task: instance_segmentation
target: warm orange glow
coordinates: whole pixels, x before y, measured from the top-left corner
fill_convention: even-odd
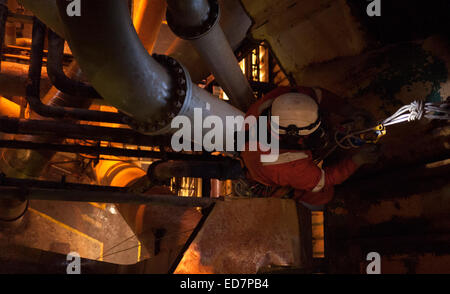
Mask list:
[[[5,98],[0,96],[0,115],[2,116],[15,117],[19,117],[20,115],[20,106],[17,104]]]
[[[149,53],[152,53],[155,44],[160,30],[161,25],[163,21],[166,10],[166,0],[141,0],[138,4],[133,20],[137,33],[143,44]]]
[[[324,253],[324,217],[323,212],[318,211],[316,212],[312,212],[312,228],[313,250],[313,257],[316,258],[322,258],[325,256]]]
[[[119,187],[124,187],[128,185],[132,182],[146,175],[146,172],[135,165],[127,162],[110,160],[102,160],[95,166],[95,170],[98,181],[103,184],[108,185]]]

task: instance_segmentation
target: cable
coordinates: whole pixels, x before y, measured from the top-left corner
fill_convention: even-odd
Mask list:
[[[407,105],[403,106],[396,112],[392,115],[384,120],[379,124],[371,128],[365,129],[360,131],[348,132],[340,139],[338,137],[340,133],[336,131],[334,138],[336,143],[340,148],[345,149],[357,148],[361,147],[353,143],[362,138],[356,136],[364,133],[377,131],[382,133],[378,133],[378,138],[385,134],[385,127],[405,122],[410,122],[420,120],[425,117],[430,120],[436,119],[443,120],[450,120],[450,105],[448,102],[426,103],[422,101],[414,101]]]

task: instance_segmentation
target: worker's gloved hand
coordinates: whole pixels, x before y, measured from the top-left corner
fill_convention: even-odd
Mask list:
[[[364,147],[356,154],[352,158],[355,164],[359,166],[361,166],[365,164],[373,164],[377,162],[380,156],[380,153],[377,147],[372,145],[373,146],[368,146]]]

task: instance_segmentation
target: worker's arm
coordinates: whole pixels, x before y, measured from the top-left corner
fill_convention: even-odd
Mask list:
[[[347,158],[334,165],[326,167],[322,169],[317,166],[310,157],[292,161],[267,167],[268,175],[271,178],[281,186],[289,186],[296,189],[294,199],[299,200],[314,205],[322,205],[327,203],[333,198],[333,186],[340,184],[346,180],[363,164],[375,162],[378,158],[378,154],[373,147],[363,148],[362,150],[351,158]]]
[[[312,173],[316,174],[316,179],[314,188],[307,190],[305,189],[300,189],[297,185],[293,199],[299,201],[318,206],[326,204],[331,201],[334,195],[334,185],[342,183],[355,172],[359,165],[351,159],[344,159],[336,165],[324,168],[323,170],[318,167],[312,162],[310,169]],[[321,175],[318,178],[317,175]]]
[[[289,186],[295,189],[314,192],[320,192],[326,187],[331,187],[344,181],[358,168],[358,164],[351,159],[346,159],[333,166],[327,167],[323,169],[319,168],[312,160],[310,156],[306,158],[269,166],[266,167],[267,176],[275,181],[279,186]],[[283,158],[284,158],[286,154],[282,154]]]

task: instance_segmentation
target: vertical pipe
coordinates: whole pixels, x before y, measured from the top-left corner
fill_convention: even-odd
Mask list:
[[[167,21],[172,30],[176,34],[181,38],[189,40],[210,69],[219,84],[230,98],[232,104],[244,111],[248,109],[254,98],[253,91],[241,70],[237,59],[219,23],[220,17],[220,9],[216,0],[167,0],[168,4]]]
[[[239,63],[226,38],[219,24],[216,24],[210,31],[202,37],[191,41],[198,52],[210,69],[218,83],[230,99],[233,105],[244,111],[248,109],[254,99],[253,91],[241,70]]]
[[[166,10],[166,0],[141,0],[138,7],[134,17],[134,25],[140,39],[146,50],[151,54],[155,45],[160,29]]]

